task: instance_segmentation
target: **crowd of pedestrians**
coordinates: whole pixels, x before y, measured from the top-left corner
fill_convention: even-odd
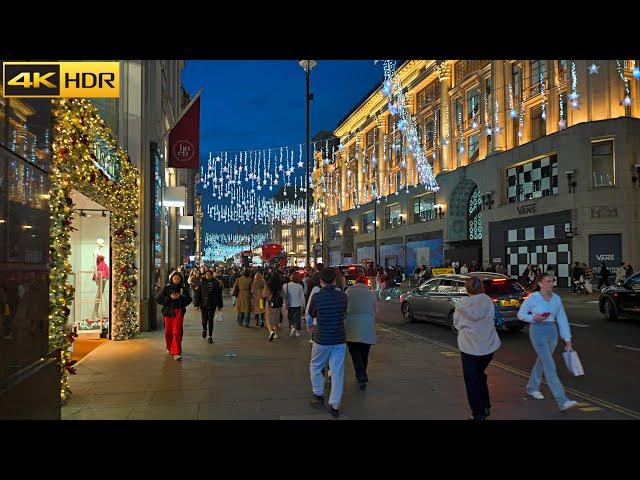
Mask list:
[[[175,269],[156,300],[162,305],[167,350],[177,361],[182,359],[182,333],[186,307],[191,303],[202,312],[202,339],[213,344],[214,317],[222,312],[225,290],[232,294],[238,327],[251,328],[252,318],[257,328],[266,328],[268,342],[278,340],[282,322],[287,319],[290,337],[301,337],[303,323],[310,335],[309,373],[312,393],[311,406],[319,408],[327,407],[332,416],[339,417],[343,394],[345,359],[348,349],[352,362],[355,379],[361,390],[366,390],[369,382],[367,370],[371,346],[376,344],[376,297],[366,275],[361,275],[347,290],[345,279],[338,268],[324,267],[320,262],[314,269],[294,270],[250,268],[225,270],[202,267],[193,270],[187,275],[181,267]],[[455,307],[452,324],[458,332],[458,345],[461,355],[463,376],[472,420],[484,420],[492,413],[486,370],[501,343],[496,328],[496,308],[491,298],[485,294],[482,281],[475,276],[466,281],[467,296],[460,298]],[[530,324],[529,333],[532,346],[537,355],[526,390],[533,399],[544,399],[539,387],[544,376],[561,412],[578,404],[567,397],[557,374],[553,356],[558,340],[558,329],[567,351],[573,348],[568,320],[559,296],[553,292],[555,277],[553,272],[542,272],[533,264],[525,272],[532,292],[521,305],[518,314],[519,319]],[[577,261],[571,276],[579,282],[593,280],[593,270]],[[376,283],[384,288],[388,282],[395,280],[397,272],[379,268],[376,274]],[[432,276],[431,268],[422,265],[413,274],[422,281]],[[329,382],[330,386],[329,398],[325,401],[325,387]],[[460,270],[479,267],[462,264]],[[625,279],[630,267],[623,264]]]

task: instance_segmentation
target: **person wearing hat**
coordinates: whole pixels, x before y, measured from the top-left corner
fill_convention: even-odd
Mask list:
[[[367,369],[370,347],[376,343],[376,325],[375,321],[376,305],[375,295],[367,285],[367,278],[361,274],[357,279],[355,284],[346,290],[347,302],[347,309],[344,322],[348,349],[354,366],[356,378],[362,390],[366,390],[368,381]]]
[[[184,317],[186,311],[186,307],[190,304],[192,300],[187,288],[184,285],[184,280],[181,273],[176,271],[171,276],[169,282],[158,297],[157,302],[163,306],[162,311],[165,328],[165,336],[167,351],[172,355],[175,360],[181,360],[182,349],[181,345]]]

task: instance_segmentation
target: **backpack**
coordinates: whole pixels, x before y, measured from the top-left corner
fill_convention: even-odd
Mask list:
[[[276,295],[271,297],[269,301],[269,307],[274,308],[282,308],[284,300],[283,301],[282,290],[280,290]]]

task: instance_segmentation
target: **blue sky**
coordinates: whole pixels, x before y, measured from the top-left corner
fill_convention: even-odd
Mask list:
[[[195,61],[188,61],[182,77],[186,90],[193,94],[200,88],[204,88],[201,101],[201,131],[200,146],[201,162],[206,165],[209,151],[238,150],[247,150],[300,144],[305,142],[306,117],[305,106],[305,74],[296,60],[216,61]],[[319,60],[317,67],[311,72],[311,90],[315,98],[311,103],[310,118],[310,128],[311,136],[322,130],[333,131],[339,122],[375,85],[383,80],[382,62],[374,65],[372,60]],[[215,222],[205,215],[203,232],[235,233],[238,225]],[[203,210],[211,199],[203,196]]]

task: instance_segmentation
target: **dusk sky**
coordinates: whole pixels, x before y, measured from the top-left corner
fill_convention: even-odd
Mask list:
[[[201,164],[205,165],[210,151],[263,149],[304,143],[306,126],[305,109],[305,75],[297,60],[214,61],[187,61],[183,76],[183,84],[192,95],[200,88],[204,88],[201,100],[201,137],[200,144]],[[339,122],[375,85],[383,80],[383,63],[374,64],[373,60],[341,61],[320,60],[311,73],[311,91],[315,97],[310,106],[310,130],[311,136],[322,130],[333,131]],[[213,221],[205,214],[203,232],[236,233],[237,224],[226,224]],[[203,211],[211,199],[203,194]]]

